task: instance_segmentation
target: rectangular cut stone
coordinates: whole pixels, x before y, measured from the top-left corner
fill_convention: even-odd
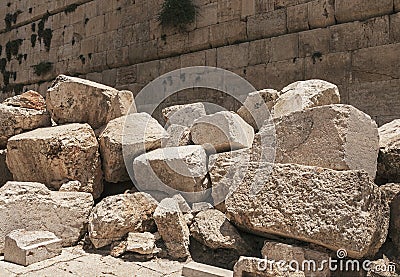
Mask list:
[[[320,54],[324,54],[329,53],[330,35],[329,29],[324,28],[322,29],[316,29],[304,32],[299,33],[299,57],[314,56],[315,61]]]
[[[238,68],[243,67],[248,65],[248,55],[249,43],[244,43],[242,44],[234,45],[218,48],[217,49],[217,66],[226,69]]]
[[[286,13],[284,9],[280,9],[278,10],[253,16],[248,17],[247,26],[247,33],[249,39],[257,39],[271,37],[281,35],[286,33]]]
[[[216,267],[204,264],[199,263],[192,261],[184,266],[182,272],[182,276],[189,277],[195,277],[199,276],[206,277],[231,277],[233,276],[233,272],[229,270]]]
[[[334,0],[318,0],[314,1],[308,2],[308,21],[310,29],[319,28],[323,28],[328,26],[333,25],[336,23],[335,19]]]
[[[364,20],[370,18],[393,13],[392,12],[394,7],[393,0],[383,0],[379,1],[371,0],[357,0],[353,1],[343,0],[335,0],[335,12],[336,20],[340,23],[360,20]]]
[[[399,12],[400,10],[400,0],[394,0],[394,6],[395,12]]]
[[[4,260],[10,262],[25,266],[51,258],[61,254],[62,248],[62,240],[52,233],[47,231],[28,231],[20,229],[13,231],[7,235],[5,239],[4,256]]]
[[[299,42],[299,38],[298,34],[289,34],[287,35],[271,38],[271,49],[274,51],[271,51],[271,61],[279,61],[293,59],[298,57]]]
[[[264,236],[272,234],[295,239],[320,245],[332,250],[346,249],[349,257],[360,258],[375,254],[379,249],[386,239],[389,221],[389,208],[377,185],[372,182],[367,173],[360,171],[335,171],[330,169],[292,164],[273,164],[266,162],[254,162],[248,161],[246,150],[242,150],[243,158],[236,156],[236,162],[230,162],[231,153],[217,154],[216,160],[219,179],[225,178],[230,187],[225,201],[227,218],[237,226],[246,231]],[[211,170],[210,174],[212,180],[215,173]]]
[[[287,26],[289,33],[302,31],[310,29],[309,28],[308,19],[308,5],[306,4],[300,4],[302,5],[292,6],[287,8]]]
[[[281,61],[277,62],[268,63],[266,67],[266,80],[268,80],[268,87],[272,87],[272,88],[280,90],[287,85],[293,82],[304,79],[304,59],[298,59]]]

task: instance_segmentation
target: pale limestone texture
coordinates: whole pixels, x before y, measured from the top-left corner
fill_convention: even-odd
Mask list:
[[[190,129],[187,127],[182,125],[172,124],[167,129],[167,131],[169,135],[169,137],[162,140],[162,147],[174,147],[190,145],[191,144],[190,133]]]
[[[259,130],[264,123],[264,121],[269,119],[271,115],[270,112],[273,106],[274,106],[281,93],[273,89],[266,89],[250,93],[247,97],[241,108],[236,113],[241,117],[250,125],[256,130]]]
[[[212,151],[223,152],[232,149],[234,150],[243,148],[250,147],[254,138],[254,132],[253,128],[234,112],[223,111],[211,115],[207,115],[200,118],[195,121],[191,129],[192,140],[195,144],[202,145]]]
[[[190,232],[188,227],[185,221],[182,213],[176,200],[172,198],[166,198],[160,202],[154,213],[154,219],[157,225],[158,231],[166,245],[169,254],[172,258],[179,259],[185,259],[190,255],[189,250],[189,240]]]
[[[367,173],[362,171],[337,171],[317,167],[289,164],[278,164],[247,162],[241,162],[232,167],[237,171],[242,171],[244,176],[238,186],[227,198],[225,202],[228,219],[236,225],[252,233],[263,235],[273,234],[313,243],[333,250],[346,249],[350,257],[357,258],[366,257],[375,254],[386,239],[389,221],[389,208],[385,199],[378,187],[372,183]]]
[[[0,104],[0,148],[5,148],[7,144],[7,140],[11,137],[18,134],[38,128],[43,127],[51,126],[51,121],[49,113],[45,110],[41,110],[29,109],[19,107],[9,106],[4,104]]]
[[[74,77],[59,75],[47,92],[46,99],[47,107],[51,114],[52,118],[57,124],[74,123],[87,123],[96,129],[106,124],[111,120],[136,111],[134,103],[133,94],[129,91],[119,91],[113,88],[90,81]],[[88,105],[90,100],[90,108]]]
[[[153,150],[161,147],[162,140],[170,138],[168,134],[156,120],[146,113],[135,113],[112,120],[104,127],[99,136],[100,151],[102,159],[105,180],[114,183],[131,180],[126,167],[125,161],[130,165],[135,158],[147,151]]]
[[[95,206],[90,215],[89,220],[89,237],[95,248],[100,248],[120,239],[130,232],[141,232],[152,231],[155,227],[154,222],[152,217],[158,202],[147,193],[138,192],[136,193],[129,193],[111,196],[105,198]]]
[[[279,98],[273,108],[272,115],[275,119],[291,113],[318,106],[334,104],[340,104],[340,96],[338,87],[331,83],[321,80],[308,80],[306,81],[299,81],[291,84],[283,89]]]
[[[280,163],[292,163],[317,166],[339,170],[364,170],[369,173],[371,179],[374,179],[376,174],[379,143],[378,131],[376,123],[366,114],[352,106],[339,104],[340,105],[327,105],[293,113],[275,120],[273,127],[276,135],[275,162]],[[265,125],[256,136],[253,148],[255,155],[260,155],[260,151],[266,151],[262,148],[267,144],[272,131],[270,125]]]
[[[7,181],[11,181],[13,178],[13,177],[7,166],[6,161],[6,155],[7,151],[5,148],[4,150],[0,150],[0,187],[4,185]]]
[[[62,239],[62,246],[70,246],[78,242],[86,231],[89,215],[93,205],[93,198],[91,194],[79,192],[55,192],[51,191],[44,185],[39,183],[21,182],[9,182],[0,189],[0,252],[3,253],[4,243],[5,236],[13,230],[22,229],[29,231],[36,231],[40,230],[47,231],[54,233],[58,238]]]
[[[128,235],[127,240],[127,246],[126,251],[133,252],[144,255],[152,254],[156,246],[155,245],[156,240],[155,236],[151,233],[147,232],[141,233],[130,232]]]
[[[60,239],[53,233],[48,231],[28,231],[21,229],[10,232],[5,238],[4,255],[4,260],[10,262],[25,266],[51,258],[61,254],[62,248],[62,240]]]
[[[162,111],[164,118],[168,125],[176,124],[188,127],[191,127],[196,119],[206,115],[206,111],[203,103],[194,103],[192,104],[178,105],[165,108]]]
[[[14,180],[21,181],[30,181],[43,183],[47,186],[58,190],[62,184],[71,180],[76,180],[81,182],[84,187],[83,191],[92,193],[95,199],[99,197],[103,190],[102,174],[98,142],[93,131],[88,124],[68,124],[54,127],[42,128],[15,136],[9,140],[7,154],[7,164],[14,177]]]

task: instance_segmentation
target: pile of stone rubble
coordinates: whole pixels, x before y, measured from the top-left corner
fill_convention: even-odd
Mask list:
[[[132,92],[118,90],[86,80],[62,75],[58,77],[44,98],[33,90],[0,103],[0,218],[0,251],[7,261],[27,265],[58,255],[63,247],[82,243],[86,249],[107,249],[114,258],[129,255],[142,259],[161,257],[180,260],[190,259],[232,270],[235,276],[351,276],[362,276],[367,273],[330,272],[329,268],[314,272],[273,265],[265,270],[260,268],[261,258],[290,261],[294,259],[300,263],[306,260],[324,261],[336,256],[340,250],[346,251],[345,260],[377,260],[371,265],[396,263],[400,246],[400,119],[379,127],[369,116],[352,106],[340,104],[338,86],[319,80],[297,82],[279,91],[268,89],[249,94],[239,112],[223,111],[207,115],[203,103],[198,103],[168,107],[162,111],[167,123],[165,128],[147,113],[137,113]],[[398,276],[393,272],[388,275],[374,275],[373,269],[368,272],[369,276]]]

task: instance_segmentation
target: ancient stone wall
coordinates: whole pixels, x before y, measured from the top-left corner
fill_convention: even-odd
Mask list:
[[[185,32],[160,26],[157,17],[163,0],[9,0],[0,2],[0,30],[0,70],[3,76],[0,80],[0,85],[3,89],[0,100],[27,89],[34,89],[43,94],[53,79],[60,73],[83,77],[122,89],[128,89],[136,93],[154,78],[172,70],[187,66],[204,65],[222,67],[243,76],[257,88],[281,88],[293,81],[314,78],[320,78],[335,83],[340,87],[342,102],[351,104],[371,115],[380,125],[400,116],[400,0],[203,0],[194,0],[200,9],[196,20]],[[170,102],[193,102],[206,96],[196,90],[176,95]],[[213,97],[220,99],[222,95],[213,93]]]

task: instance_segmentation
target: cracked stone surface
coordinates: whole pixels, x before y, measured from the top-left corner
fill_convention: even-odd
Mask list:
[[[172,261],[164,259],[155,259],[145,262],[141,262],[128,259],[120,259],[109,256],[99,251],[96,254],[85,252],[80,245],[74,247],[64,248],[61,255],[41,262],[36,263],[26,267],[6,262],[3,257],[0,257],[0,276],[4,277],[8,276],[12,277],[16,276],[20,277],[27,276],[31,277],[56,276],[101,276],[108,277],[112,276],[129,277],[176,277],[181,276],[182,268],[186,263],[176,261]]]

